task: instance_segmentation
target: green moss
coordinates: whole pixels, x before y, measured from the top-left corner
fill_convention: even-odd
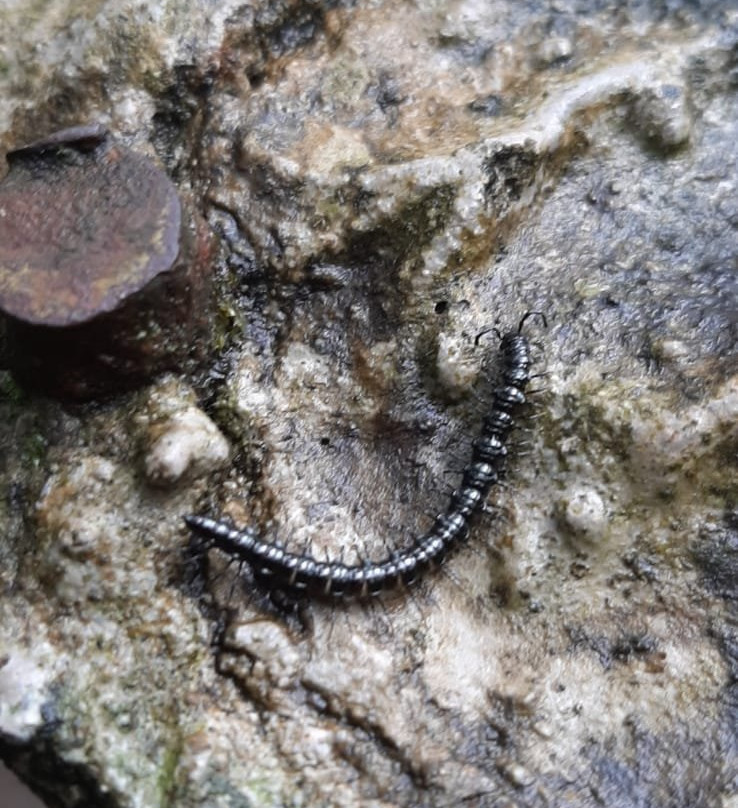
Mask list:
[[[15,381],[11,374],[7,372],[0,372],[0,404],[9,404],[16,407],[21,405],[26,399],[26,395],[22,389]]]
[[[24,390],[18,385],[8,372],[0,373],[0,418],[4,424],[13,424],[14,443],[17,447],[22,464],[29,470],[37,469],[43,464],[47,451],[47,440],[43,426],[43,419]]]
[[[46,455],[47,447],[46,437],[40,431],[32,431],[26,437],[23,444],[23,453],[25,461],[35,467],[41,466]]]
[[[171,806],[176,805],[176,776],[184,745],[181,732],[176,731],[169,746],[165,750],[157,781],[157,789],[159,796],[159,805],[164,806]]]

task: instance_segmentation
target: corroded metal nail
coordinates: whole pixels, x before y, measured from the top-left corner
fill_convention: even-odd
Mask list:
[[[171,181],[152,161],[115,143],[102,126],[87,125],[64,130],[8,153],[9,174],[0,182],[0,309],[6,318],[5,362],[24,385],[51,395],[82,399],[126,389],[165,369],[180,368],[192,355],[193,346],[204,345],[208,318],[210,261],[206,228],[184,209]]]

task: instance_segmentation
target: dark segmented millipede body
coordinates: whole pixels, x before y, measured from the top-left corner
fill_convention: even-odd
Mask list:
[[[461,487],[453,494],[446,512],[437,516],[432,529],[408,547],[393,552],[383,560],[351,564],[334,561],[320,561],[308,553],[290,552],[278,545],[264,540],[252,529],[237,529],[224,522],[203,516],[187,515],[184,522],[197,534],[207,539],[210,545],[249,565],[260,579],[267,581],[272,588],[285,589],[312,597],[338,599],[368,598],[393,587],[411,584],[431,565],[438,564],[467,537],[470,518],[481,509],[491,488],[502,476],[507,455],[506,441],[514,424],[514,415],[526,402],[525,389],[530,381],[531,353],[529,339],[521,332],[526,320],[535,314],[547,325],[545,316],[540,312],[527,312],[516,330],[500,335],[501,373],[501,384],[494,389],[492,403],[483,423],[481,434],[473,441],[472,458],[463,471]]]

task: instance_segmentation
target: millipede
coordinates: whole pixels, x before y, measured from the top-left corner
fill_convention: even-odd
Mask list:
[[[440,565],[449,554],[468,538],[470,520],[483,506],[491,489],[504,474],[508,455],[507,442],[518,415],[527,403],[525,391],[531,379],[531,343],[522,331],[526,321],[536,315],[547,328],[547,320],[543,312],[529,311],[520,320],[517,329],[502,334],[496,329],[487,329],[476,336],[475,345],[482,335],[491,330],[499,337],[500,382],[493,390],[491,405],[483,420],[481,432],[473,441],[471,459],[463,469],[461,485],[451,496],[447,510],[437,516],[431,529],[409,546],[392,552],[382,560],[348,564],[338,561],[321,561],[308,553],[288,551],[279,544],[265,540],[252,528],[238,529],[225,522],[205,516],[189,515],[184,517],[186,524],[194,533],[225,554],[250,566],[256,576],[271,588],[294,592],[297,596],[337,600],[368,599],[390,589],[410,586],[430,567]]]

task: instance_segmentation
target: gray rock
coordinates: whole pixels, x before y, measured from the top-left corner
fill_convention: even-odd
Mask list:
[[[265,2],[250,4],[61,4],[33,25],[15,5],[0,12],[6,67],[0,71],[0,142],[5,147],[86,119],[99,120],[138,148],[155,150],[177,183],[197,197],[218,240],[224,340],[205,375],[175,381],[177,402],[205,413],[230,442],[232,466],[213,463],[165,488],[152,487],[144,472],[155,389],[77,411],[25,396],[4,377],[0,405],[0,588],[0,756],[53,805],[153,806],[358,805],[731,805],[736,799],[736,469],[738,290],[736,258],[738,116],[735,17],[723,4],[528,4],[471,0],[425,5]],[[461,550],[412,590],[371,606],[307,604],[291,611],[221,553],[196,546],[181,525],[182,513],[207,512],[253,526],[290,547],[351,561],[381,556],[422,534],[446,504],[479,426],[498,362],[494,329],[508,330],[529,310],[545,312],[549,325],[526,322],[540,378],[530,418],[521,420],[508,476]]]

